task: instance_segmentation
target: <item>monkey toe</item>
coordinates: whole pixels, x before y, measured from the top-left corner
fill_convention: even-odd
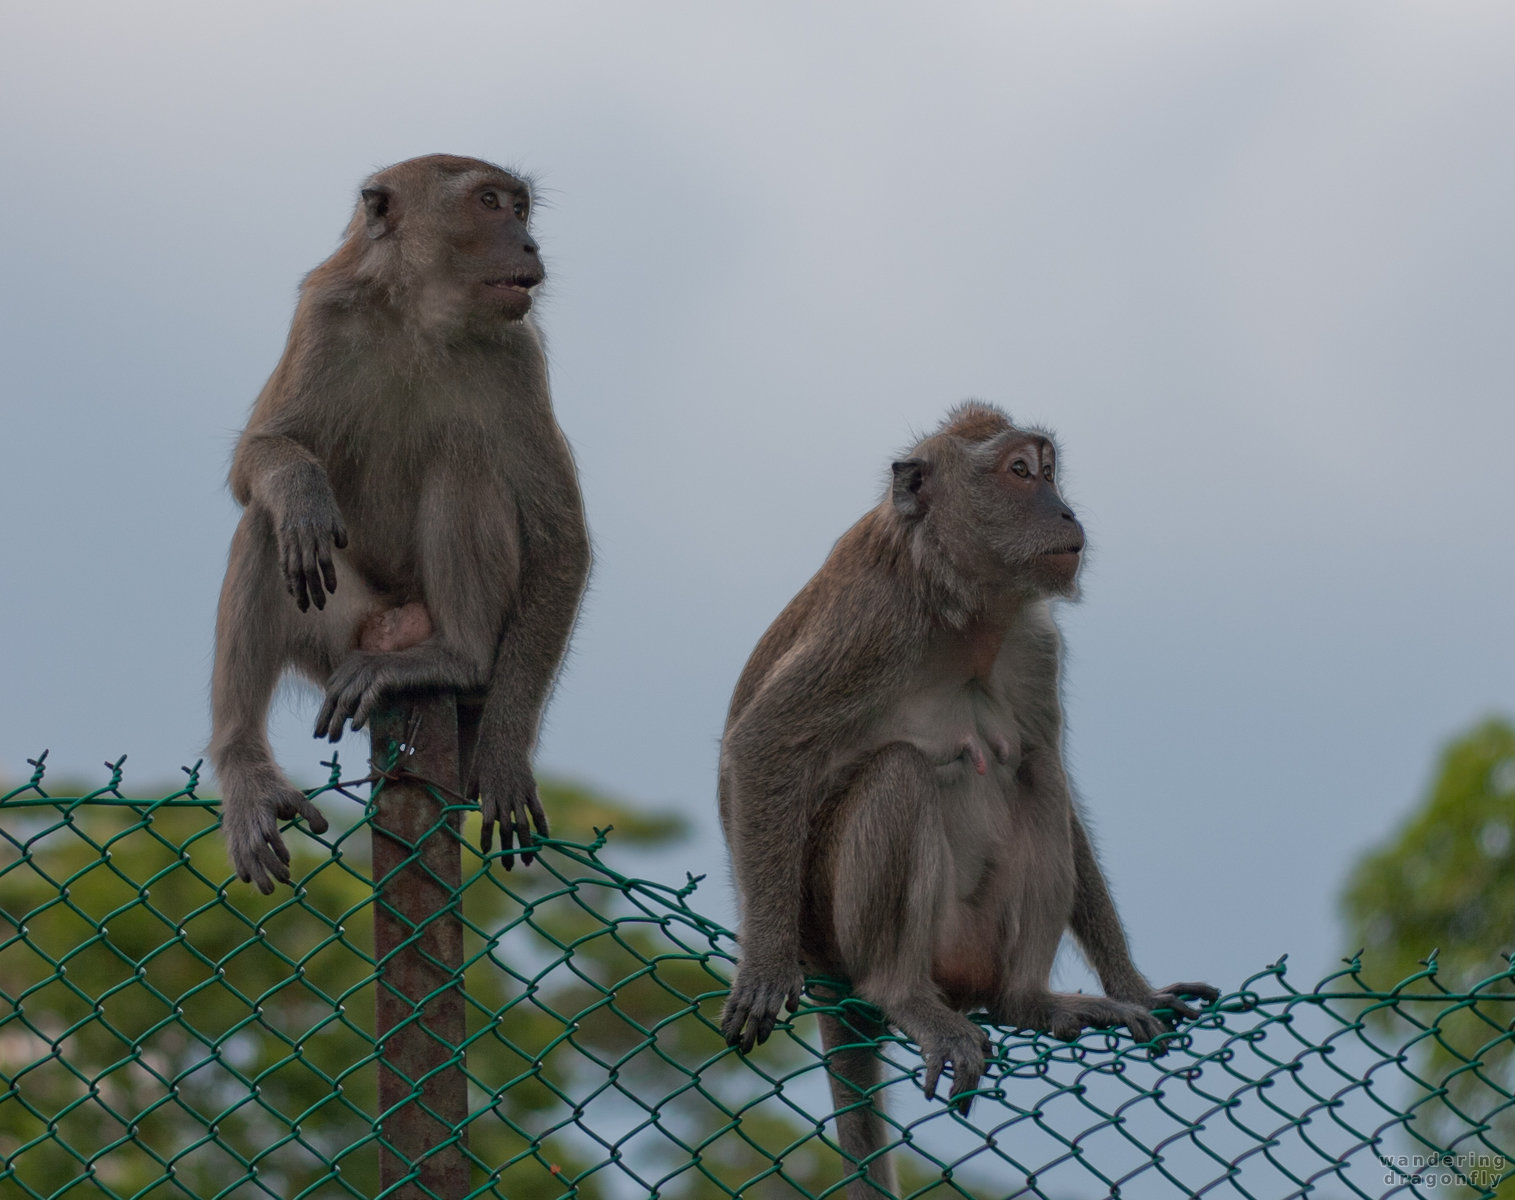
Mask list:
[[[923,1092],[928,1099],[934,1099],[944,1068],[951,1065],[953,1082],[948,1094],[948,1103],[966,1116],[983,1073],[988,1046],[987,1041],[976,1028],[972,1034],[949,1035],[923,1046],[923,1058],[926,1070],[923,1080]]]
[[[754,1046],[754,1040],[747,1028],[751,1020],[751,1010],[734,995],[728,999],[722,1016],[721,1035],[728,1045],[738,1047],[744,1055]]]
[[[534,845],[534,840],[528,821],[523,817],[515,822],[513,826],[516,845],[520,848],[519,860],[523,866],[528,866],[535,860],[535,854],[527,848]]]
[[[1160,1054],[1167,1048],[1158,1040],[1172,1031],[1172,1026],[1142,1006],[1121,1002],[1112,1020],[1103,1023],[1110,1026],[1123,1024],[1137,1044],[1151,1045],[1155,1054]]]
[[[300,791],[291,791],[281,795],[274,807],[275,816],[281,820],[302,819],[312,834],[320,835],[327,831],[329,824],[323,813]],[[278,842],[278,848],[284,851],[280,856],[285,862],[289,862],[287,849],[284,849],[282,838]]]
[[[955,1082],[948,1095],[948,1105],[964,1118],[970,1115],[972,1104],[981,1079],[976,1077],[970,1083],[965,1077],[961,1082]]]
[[[518,859],[523,866],[531,864],[537,856],[532,828],[533,823],[541,836],[546,836],[548,827],[546,818],[529,765],[518,762],[509,762],[493,769],[486,768],[479,771],[478,792],[482,818],[481,847],[485,855],[490,853],[496,826],[499,831],[501,864],[509,871]]]
[[[1076,1041],[1085,1027],[1084,1021],[1072,1014],[1061,1013],[1054,1016],[1049,1023],[1048,1032],[1054,1037],[1066,1042]]]
[[[1213,986],[1203,983],[1188,982],[1171,984],[1161,990],[1163,994],[1182,998],[1195,1000],[1205,1005],[1213,1004],[1219,1000],[1220,992]]]
[[[1198,1019],[1199,1012],[1172,993],[1159,992],[1155,996],[1153,1002],[1153,1008],[1171,1013],[1174,1019],[1190,1021]]]
[[[263,840],[254,844],[239,840],[230,842],[231,857],[239,879],[256,887],[265,895],[273,894],[277,882],[290,883],[289,852],[276,831],[265,835]]]
[[[1200,983],[1175,983],[1154,993],[1146,1007],[1150,1009],[1163,1011],[1165,1015],[1161,1018],[1170,1030],[1177,1021],[1193,1021],[1199,1019],[1201,1012],[1184,1000],[1193,999],[1206,1005],[1215,1003],[1219,998],[1219,992],[1209,985]]]
[[[722,1015],[721,1032],[727,1044],[737,1046],[744,1055],[770,1037],[786,1004],[792,1012],[798,1008],[802,980],[797,979],[767,979],[751,983],[740,974],[734,984]]]

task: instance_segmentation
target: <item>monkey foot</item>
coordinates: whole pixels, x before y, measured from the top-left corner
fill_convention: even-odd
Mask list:
[[[943,1070],[950,1064],[953,1082],[947,1100],[962,1116],[968,1116],[972,1102],[972,1093],[978,1088],[990,1049],[989,1039],[980,1027],[964,1019],[964,1029],[921,1040],[922,1053],[926,1071],[922,1086],[927,1099],[934,1099]]]

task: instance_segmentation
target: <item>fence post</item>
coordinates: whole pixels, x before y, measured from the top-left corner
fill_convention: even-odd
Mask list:
[[[468,1087],[463,1061],[467,1014],[462,983],[463,935],[461,904],[462,849],[460,812],[442,812],[460,790],[456,701],[452,694],[419,697],[374,716],[371,727],[372,754],[379,770],[388,762],[391,744],[403,746],[396,764],[398,779],[386,779],[379,790],[371,832],[375,886],[374,949],[379,968],[376,1001],[379,1111],[384,1114],[379,1145],[381,1186],[387,1200],[462,1200],[471,1190],[466,1147]],[[421,778],[449,790],[436,799]]]

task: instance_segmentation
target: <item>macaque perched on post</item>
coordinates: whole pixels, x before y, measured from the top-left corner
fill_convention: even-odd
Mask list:
[[[1063,760],[1059,636],[1049,601],[1075,593],[1085,534],[1057,488],[1056,449],[1046,433],[1016,427],[994,406],[967,402],[893,467],[890,493],[839,540],[825,564],[761,638],[734,691],[722,744],[719,801],[742,911],[740,966],[723,1014],[723,1035],[745,1052],[768,1037],[785,1006],[796,1009],[805,973],[840,977],[923,1049],[927,1097],[950,1065],[951,1099],[965,1113],[984,1070],[988,1038],[965,1013],[982,1009],[996,1023],[1073,1039],[1085,1028],[1123,1026],[1144,1043],[1172,1028],[1160,1009],[1184,1019],[1198,1015],[1183,1000],[1214,1001],[1217,990],[1199,982],[1153,988],[1137,969],[1071,791]],[[855,1200],[896,1188],[883,1121],[867,1096],[879,1083],[878,1060],[866,1043],[887,1032],[875,1019],[821,1016],[843,1153],[856,1165],[878,1154],[846,1191]],[[1106,996],[1054,993],[1047,985],[1061,937],[1070,928],[1099,977]]]
[[[245,511],[233,539],[217,617],[211,754],[223,791],[223,827],[237,875],[267,893],[291,875],[277,822],[300,816],[319,834],[328,823],[274,763],[265,728],[271,692],[288,667],[325,689],[315,735],[337,740],[348,722],[355,731],[390,697],[415,689],[459,692],[460,760],[467,795],[481,802],[485,851],[498,824],[504,850],[548,830],[530,764],[543,709],[565,652],[589,568],[589,547],[574,459],[552,412],[542,340],[528,313],[545,274],[529,225],[532,197],[526,181],[481,160],[434,154],[394,165],[368,178],[340,248],[305,278],[284,354],[259,397],[235,451],[229,486]]]

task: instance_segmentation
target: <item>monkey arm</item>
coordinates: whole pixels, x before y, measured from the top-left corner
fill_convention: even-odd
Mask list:
[[[1102,988],[1111,998],[1140,1001],[1151,995],[1153,989],[1132,961],[1126,936],[1083,821],[1074,807],[1071,817],[1076,882],[1074,904],[1070,927],[1100,979]]]
[[[229,480],[234,497],[245,506],[258,506],[268,513],[277,539],[278,559],[287,589],[303,612],[313,601],[317,609],[324,609],[326,594],[335,591],[337,581],[332,551],[347,546],[348,533],[324,467],[311,450],[285,435],[249,432],[238,444]]]
[[[765,756],[759,763],[748,762],[741,749],[744,740],[741,727],[727,734],[734,760],[723,773],[722,790],[734,873],[741,899],[740,965],[722,1014],[722,1033],[729,1044],[738,1045],[744,1053],[768,1038],[785,1004],[792,1011],[798,1008],[803,981],[800,963],[800,926],[803,908],[805,859],[817,806],[815,784],[799,763]],[[748,726],[751,735],[762,737],[762,731]]]
[[[1192,998],[1208,1005],[1220,998],[1217,989],[1205,983],[1175,983],[1155,990],[1133,963],[1123,929],[1085,827],[1075,807],[1071,815],[1076,875],[1075,902],[1070,925],[1109,997],[1141,1004],[1149,1009],[1170,1009],[1179,1019],[1194,1020],[1199,1014],[1183,1000]]]
[[[865,756],[863,733],[901,663],[887,625],[845,620],[839,604],[817,621],[837,636],[802,639],[779,650],[747,692],[747,704],[728,726],[722,749],[722,809],[742,910],[740,966],[723,1014],[722,1031],[728,1042],[746,1051],[769,1036],[783,1006],[797,1008],[801,986],[801,936],[818,816],[837,796],[847,766],[833,761],[850,746]]]
[[[490,850],[495,824],[500,826],[502,849],[530,845],[530,826],[545,836],[550,828],[536,791],[530,760],[538,735],[541,718],[575,622],[590,563],[590,547],[576,491],[561,506],[570,517],[554,524],[555,534],[549,542],[527,531],[519,588],[500,640],[489,679],[470,780],[465,780],[470,795],[478,794],[483,815],[482,848]],[[521,862],[529,864],[533,856],[523,853]]]

